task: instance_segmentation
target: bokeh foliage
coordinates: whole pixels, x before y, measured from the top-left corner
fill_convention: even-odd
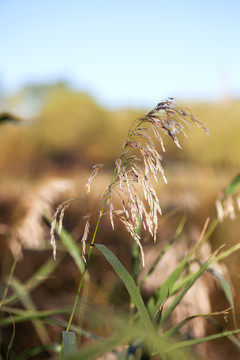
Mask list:
[[[0,104],[0,110],[9,110],[17,115],[31,119],[26,126],[13,127],[9,124],[2,125],[0,135],[1,147],[0,164],[12,161],[39,161],[49,159],[58,160],[65,159],[70,161],[76,159],[83,164],[89,161],[93,163],[100,162],[110,162],[116,155],[126,135],[126,131],[133,119],[137,117],[145,111],[144,109],[135,110],[131,109],[108,110],[99,105],[93,97],[88,94],[74,89],[64,83],[60,82],[52,85],[29,85],[24,87],[15,94],[4,98]],[[179,151],[167,138],[167,157],[187,161],[193,161],[201,164],[235,166],[239,164],[240,145],[238,135],[240,131],[240,101],[226,100],[221,102],[211,103],[192,103],[188,104],[195,116],[209,128],[211,136],[207,138],[196,129],[192,129],[191,134],[192,141],[188,141],[183,138],[180,140],[184,151]]]

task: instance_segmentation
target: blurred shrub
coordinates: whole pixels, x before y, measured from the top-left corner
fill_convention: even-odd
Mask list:
[[[108,162],[114,158],[126,135],[126,130],[134,119],[145,112],[141,110],[126,109],[109,111],[100,106],[90,95],[72,89],[65,83],[60,82],[52,85],[29,85],[24,87],[17,93],[7,97],[0,105],[0,110],[9,110],[17,115],[21,115],[34,113],[34,119],[24,126],[15,127],[9,124],[2,125],[0,135],[1,146],[0,159],[0,165],[16,166],[16,163],[35,162],[35,164],[47,160],[59,162],[63,161],[76,162],[83,165],[87,163]],[[195,114],[197,118],[209,128],[211,136],[207,136],[193,128],[191,134],[194,140],[188,143],[183,137],[179,140],[184,151],[179,151],[169,139],[164,138],[168,151],[166,157],[176,160],[192,161],[205,164],[230,165],[239,165],[240,144],[238,137],[240,130],[240,101],[225,103],[204,103],[190,104],[191,111]]]
[[[189,106],[197,119],[206,124],[210,132],[210,137],[202,137],[197,130],[193,128],[191,134],[192,142],[184,140],[183,143],[183,148],[186,153],[187,157],[195,162],[208,164],[221,165],[228,165],[239,166],[240,162],[239,156],[240,150],[239,133],[240,135],[240,101],[235,101],[231,101],[215,103],[206,103],[192,104]],[[181,152],[181,156],[184,156]]]
[[[18,103],[25,103],[25,107],[34,103],[40,104],[36,118],[29,122],[26,122],[26,126],[18,127],[14,127],[9,124],[2,126],[0,135],[0,139],[2,146],[2,151],[0,155],[0,163],[4,163],[17,160],[28,161],[37,161],[49,158],[55,160],[67,157],[77,159],[82,162],[89,161],[98,161],[99,157],[102,161],[107,161],[113,157],[113,153],[117,151],[123,140],[126,135],[126,129],[132,120],[138,115],[136,111],[130,110],[116,111],[110,112],[102,108],[90,95],[70,89],[67,85],[61,83],[50,86],[36,86],[24,88],[17,94],[7,99],[0,109],[5,110],[4,104],[7,104],[7,109],[16,114],[18,109],[24,108],[24,106],[20,107]]]

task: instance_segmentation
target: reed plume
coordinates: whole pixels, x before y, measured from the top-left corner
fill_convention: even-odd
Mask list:
[[[141,254],[143,267],[145,263],[143,250],[140,237],[135,228],[138,217],[140,217],[143,227],[148,230],[155,242],[157,237],[158,217],[162,212],[157,194],[151,179],[151,175],[157,183],[159,173],[167,184],[167,182],[162,165],[162,157],[154,139],[157,139],[163,152],[165,151],[162,135],[165,134],[171,137],[177,147],[181,148],[177,136],[182,132],[186,137],[185,126],[193,124],[200,126],[207,132],[209,131],[189,112],[175,104],[173,98],[167,98],[166,100],[159,102],[155,108],[135,121],[130,129],[126,140],[119,155],[117,157],[113,174],[110,184],[105,191],[102,197],[102,203],[100,217],[102,216],[106,205],[108,205],[109,211],[104,213],[109,215],[110,220],[113,230],[115,218],[121,221],[124,225],[126,229],[139,246]],[[60,206],[59,209],[55,214],[51,231],[51,242],[55,245],[54,230],[57,216],[60,212],[60,220],[61,224],[66,206]],[[98,164],[93,167],[93,171],[86,185],[88,193],[90,190],[90,186],[97,173],[104,164]],[[87,221],[82,241],[84,254],[89,227],[89,221]],[[120,199],[121,208],[114,208],[113,193],[114,191]],[[69,205],[69,201],[65,204]]]

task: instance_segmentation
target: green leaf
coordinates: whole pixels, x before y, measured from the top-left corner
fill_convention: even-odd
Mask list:
[[[233,314],[233,318],[235,326],[236,327],[237,327],[236,322],[235,310],[234,305],[232,291],[232,290],[227,284],[225,279],[225,281],[223,280],[221,284],[222,286],[226,296],[233,308],[232,312]],[[215,257],[213,261],[213,263],[214,263],[223,259],[227,257],[233,253],[234,252],[240,249],[240,242],[229,249],[225,250],[227,251],[222,252]],[[232,305],[231,303],[232,301]]]
[[[63,345],[63,353],[64,355],[69,354],[75,353],[77,350],[76,336],[75,332],[67,331],[62,331]]]
[[[100,340],[101,338],[101,337],[87,330],[86,330],[79,326],[71,324],[70,329],[70,331],[74,331],[77,335],[82,335],[86,338],[93,340]],[[54,318],[43,318],[42,321],[47,324],[53,325],[57,325],[58,327],[67,328],[68,323],[65,321]]]
[[[220,283],[226,297],[232,307],[234,307],[234,305],[232,289],[230,282],[223,278],[217,271],[212,268],[208,268],[208,272],[210,272]]]
[[[237,243],[237,244],[230,248],[226,250],[221,252],[221,253],[217,255],[213,261],[213,263],[217,262],[227,257],[236,251],[240,249],[240,243]]]
[[[191,288],[196,281],[209,266],[213,260],[215,256],[215,254],[213,254],[200,268],[197,272],[193,273],[188,282],[180,294],[180,295],[175,298],[172,303],[162,316],[161,320],[161,324],[170,316],[172,312],[180,302],[189,289]]]
[[[10,123],[17,124],[17,125],[25,123],[25,121],[19,117],[15,115],[11,114],[7,112],[3,112],[1,113],[0,114],[0,124],[6,123]]]
[[[155,293],[149,300],[147,305],[150,312],[150,314],[151,318],[154,314],[157,308],[162,306],[163,302],[166,300],[170,293],[174,285],[181,275],[187,264],[189,259],[192,254],[192,250],[179,264],[170,275],[163,283]]]
[[[33,359],[38,355],[43,352],[48,351],[54,351],[56,354],[59,350],[59,345],[57,344],[51,344],[46,346],[42,346],[31,348],[26,350],[18,356],[18,360],[26,360]]]
[[[240,329],[236,330],[230,331],[225,331],[221,333],[215,334],[210,336],[204,337],[197,339],[190,340],[179,342],[169,346],[169,347],[167,350],[167,352],[175,351],[175,350],[183,348],[188,347],[199,344],[205,342],[217,339],[234,335],[240,333]]]
[[[189,282],[192,276],[192,273],[191,273],[189,274],[188,274],[182,277],[181,280],[178,281],[173,287],[169,294],[169,296],[175,295],[177,293]]]
[[[36,311],[36,308],[30,296],[27,292],[24,292],[24,288],[23,285],[17,278],[13,277],[12,282],[12,287],[19,292],[19,299],[25,308],[26,309],[32,311]],[[49,344],[50,340],[47,330],[42,322],[41,322],[37,320],[32,320],[32,323],[39,338],[44,345]]]
[[[11,320],[12,318],[13,331],[10,341],[8,345],[7,353],[6,358],[6,360],[10,359],[9,358],[10,352],[13,345],[14,340],[15,336],[15,324],[13,319],[10,313]]]
[[[80,249],[70,234],[63,228],[62,227],[61,233],[59,236],[64,246],[69,253],[73,259],[75,263],[79,269],[81,273],[83,273],[85,266],[85,265],[82,258]],[[85,278],[85,279],[89,279],[88,273],[86,273]],[[56,224],[56,230],[58,230],[58,224]]]
[[[237,329],[237,324],[235,310],[233,297],[233,293],[231,283],[222,277],[215,269],[211,268],[208,269],[208,270],[219,282],[226,297],[228,301],[232,308],[232,312],[234,324]]]
[[[195,245],[187,255],[178,265],[172,272],[170,275],[157,290],[153,296],[149,299],[147,306],[151,317],[153,317],[154,314],[158,308],[162,307],[163,304],[167,299],[171,293],[174,286],[182,274],[187,265],[189,260],[192,256],[200,248],[202,244],[206,239],[207,234],[205,234],[205,232],[209,222],[209,218],[208,218],[205,223],[201,234],[196,244]],[[155,302],[155,307],[154,305]]]
[[[119,345],[126,345],[131,342],[136,338],[142,336],[145,332],[144,328],[134,326],[129,324],[129,326],[123,328],[114,333],[106,339],[99,341],[95,344],[81,350],[75,353],[64,356],[64,360],[77,360],[81,359],[88,360],[96,359],[107,351],[111,351]]]
[[[14,301],[19,298],[19,296],[23,293],[27,293],[31,291],[47,279],[48,277],[55,269],[61,261],[63,257],[60,254],[55,262],[52,257],[39,268],[23,285],[23,289],[18,292],[15,293],[11,296],[3,301],[2,305],[6,305]]]
[[[36,319],[42,319],[51,316],[62,314],[70,313],[70,310],[58,309],[57,310],[43,311],[33,311],[21,310],[23,311],[18,313],[20,314],[13,317],[14,324],[15,323],[23,322]],[[0,328],[7,326],[12,323],[12,322],[11,318],[7,317],[5,318],[1,318],[0,321]],[[5,311],[5,309],[3,306],[2,311]]]
[[[221,251],[212,261],[212,263],[215,263],[229,256],[236,251],[240,249],[240,242],[232,247],[224,251]],[[186,285],[191,278],[192,274],[189,274],[185,276],[176,284],[174,286],[170,292],[170,296],[175,294],[176,293],[185,285]],[[222,287],[224,282],[224,291],[227,291],[226,296],[232,306],[233,304],[233,300],[231,304],[231,300],[232,294],[231,296],[229,290],[229,286],[226,284],[226,280],[223,279],[222,285]],[[211,272],[211,268],[207,269]]]
[[[139,290],[135,283],[133,279],[118,259],[108,248],[101,244],[95,244],[95,247],[101,252],[112,266],[119,277],[123,282],[127,289],[131,298],[137,309],[139,313],[140,318],[146,329],[150,331],[153,331],[152,323],[148,313]]]
[[[217,316],[222,314],[226,314],[226,312],[224,311],[222,312],[216,312],[203,314],[199,314],[193,315],[184,319],[179,323],[168,330],[164,332],[163,336],[165,337],[163,338],[170,338],[174,336],[179,330],[180,329],[190,321],[197,318],[204,318],[208,321],[210,317],[212,319],[212,317]],[[216,324],[218,326],[218,330],[220,325],[216,322],[213,324]],[[211,321],[211,325],[213,322],[213,321]],[[222,330],[224,330],[223,328]]]
[[[138,311],[139,317],[147,332],[147,339],[151,338],[154,345],[154,349],[157,349],[158,354],[165,360],[164,349],[164,345],[161,340],[157,335],[155,331],[152,323],[147,309],[144,303],[138,287],[136,285],[133,279],[128,272],[123,266],[116,256],[107,248],[101,244],[95,244],[94,246],[102,253],[113,268],[126,287],[130,296]]]
[[[13,276],[18,260],[20,251],[16,257],[15,257],[12,265],[11,268],[8,279],[3,295],[3,296],[0,302],[0,310],[3,305],[7,296],[8,292],[8,290],[10,286]]]
[[[237,191],[240,187],[240,172],[232,181],[228,187],[226,189],[224,193],[224,199],[229,195]]]

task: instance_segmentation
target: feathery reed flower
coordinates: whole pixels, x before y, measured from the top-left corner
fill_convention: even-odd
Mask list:
[[[145,115],[136,120],[129,132],[120,154],[115,161],[115,171],[110,187],[109,185],[103,197],[107,196],[107,203],[109,206],[109,215],[113,230],[114,228],[113,216],[118,218],[124,225],[133,238],[139,245],[142,257],[142,262],[144,265],[144,255],[139,235],[135,231],[135,226],[139,215],[143,225],[153,237],[155,242],[157,236],[158,218],[158,214],[162,214],[156,191],[150,180],[150,175],[152,175],[157,183],[158,179],[158,172],[162,177],[167,184],[167,182],[161,162],[162,158],[154,142],[152,133],[159,142],[163,151],[165,150],[161,132],[170,136],[180,149],[180,144],[176,136],[182,132],[186,137],[184,126],[193,123],[198,126],[202,126],[207,133],[208,131],[192,114],[181,108],[175,105],[172,98],[169,98],[159,103],[156,107]],[[112,196],[112,191],[116,191],[121,200],[122,208],[114,211]],[[129,155],[129,150],[133,150],[137,151],[138,155]],[[89,180],[93,178],[92,174]],[[143,198],[140,194],[143,193]]]
[[[184,125],[188,125],[195,124],[202,127],[207,133],[208,131],[193,115],[184,109],[179,107],[174,102],[172,97],[165,100],[158,103],[156,107],[145,115],[135,120],[120,153],[115,162],[115,167],[112,179],[110,184],[105,191],[102,198],[103,205],[100,216],[102,216],[105,205],[109,205],[109,216],[112,227],[114,230],[114,217],[120,220],[139,246],[141,254],[143,266],[144,266],[144,254],[139,235],[135,231],[138,217],[140,217],[144,228],[148,230],[155,242],[157,237],[158,217],[162,213],[158,197],[155,189],[151,181],[151,174],[157,183],[159,173],[161,175],[166,184],[167,182],[161,162],[162,157],[154,141],[155,137],[159,143],[163,152],[165,151],[162,134],[170,136],[176,145],[181,148],[177,137],[181,132],[186,136]],[[98,164],[93,167],[93,171],[86,185],[87,189],[87,193],[89,193],[91,184],[94,178],[103,164]],[[54,236],[55,220],[60,210],[60,220],[62,220],[66,206],[60,207],[55,214],[52,226],[51,234]],[[114,205],[112,197],[113,191],[120,197],[121,209],[114,209]],[[89,222],[87,221],[82,241],[83,247],[83,253],[85,253],[85,246],[89,229]],[[132,152],[138,153],[132,156]],[[53,237],[52,242],[54,246]]]
[[[90,186],[94,178],[97,174],[100,168],[104,166],[103,164],[98,164],[96,165],[95,165],[91,168],[93,168],[93,171],[91,175],[88,180],[87,184],[86,185],[87,189],[87,193],[91,192],[90,191]]]
[[[89,216],[87,216],[87,220],[86,222],[83,236],[81,240],[82,246],[82,256],[85,263],[86,263],[85,252],[86,254],[86,242],[88,237],[90,226],[89,220]]]
[[[54,233],[56,225],[57,219],[58,216],[59,218],[59,223],[58,234],[61,234],[63,224],[63,220],[65,212],[66,209],[70,206],[71,202],[75,200],[76,199],[68,199],[59,205],[56,210],[54,215],[53,220],[51,224],[50,235],[50,244],[52,245],[53,251],[53,256],[55,260],[56,258],[56,244],[55,233]]]

